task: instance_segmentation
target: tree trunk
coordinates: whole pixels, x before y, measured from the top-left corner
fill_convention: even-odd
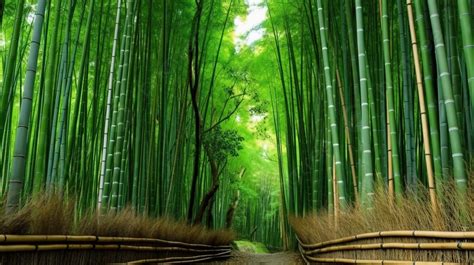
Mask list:
[[[237,189],[233,200],[229,206],[229,207],[226,214],[226,218],[225,227],[228,229],[230,229],[232,225],[234,215],[240,199],[240,191]],[[246,169],[244,167],[240,172],[238,177],[239,179],[240,180],[244,174]]]
[[[212,185],[208,192],[206,194],[203,198],[200,205],[198,212],[194,221],[194,224],[198,224],[202,223],[202,220],[205,212],[211,201],[214,197],[219,187],[219,171],[217,162],[210,151],[208,146],[205,147],[205,150],[208,157],[211,169]]]
[[[193,113],[194,113],[195,127],[195,145],[192,180],[191,185],[189,205],[187,217],[188,222],[192,223],[194,203],[196,195],[196,187],[200,169],[200,159],[202,143],[201,135],[202,131],[202,119],[200,114],[198,102],[199,98],[198,87],[199,89],[199,67],[198,53],[199,43],[199,26],[202,13],[202,0],[197,2],[197,7],[193,21],[193,26],[191,34],[191,37],[188,48],[188,79],[190,90]]]

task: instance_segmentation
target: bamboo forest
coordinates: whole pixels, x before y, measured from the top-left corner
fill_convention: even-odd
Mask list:
[[[163,263],[238,264],[468,264],[474,261],[474,0],[0,0],[0,264],[159,264]]]

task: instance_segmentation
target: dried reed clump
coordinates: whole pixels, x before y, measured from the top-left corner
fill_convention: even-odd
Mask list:
[[[27,234],[29,231],[29,221],[31,217],[31,209],[27,208],[23,208],[13,214],[8,216],[4,215],[0,215],[0,234]],[[0,209],[3,213],[4,210],[5,209]]]
[[[427,189],[421,185],[412,190],[408,191],[403,195],[393,201],[384,189],[377,189],[374,197],[373,208],[369,210],[357,205],[351,207],[338,213],[337,220],[334,214],[326,212],[314,213],[302,218],[293,217],[290,221],[294,230],[303,243],[315,243],[370,232],[396,230],[422,230],[445,231],[474,231],[474,193],[470,192],[463,198],[456,192],[454,183],[447,182],[440,185],[442,191],[438,193],[438,214],[434,213],[431,206]],[[472,190],[473,183],[470,183],[468,190]]]
[[[53,194],[49,195],[39,195],[35,196],[26,202],[25,206],[18,211],[8,216],[4,215],[0,216],[0,233],[5,234],[67,234],[71,232],[72,227],[72,223],[70,219],[74,211],[74,206],[72,202],[67,200],[65,202],[58,194]]]
[[[184,222],[176,221],[169,218],[152,218],[137,214],[133,209],[128,207],[116,213],[112,212],[102,213],[91,211],[83,213],[81,217],[75,207],[75,201],[71,199],[66,199],[58,194],[46,195],[36,195],[28,201],[23,208],[13,214],[0,216],[0,234],[41,234],[45,235],[52,234],[87,235],[152,238],[190,243],[214,245],[228,245],[235,237],[233,232],[226,230],[210,230],[202,226],[190,225]]]
[[[78,234],[86,234],[102,236],[140,237],[149,237],[149,228],[154,220],[136,214],[132,209],[128,207],[116,213],[110,212],[102,214],[93,213],[85,215],[79,222],[77,226],[78,228],[76,232]]]
[[[24,208],[27,209],[31,209],[31,215],[29,221],[29,234],[71,234],[73,229],[73,222],[72,222],[74,215],[74,205],[73,200],[64,200],[59,194],[54,194],[50,195],[36,195],[30,200]]]
[[[214,245],[226,245],[233,241],[235,236],[233,232],[226,230],[211,230],[202,226],[190,225],[185,222],[173,220],[165,217],[156,219],[147,217],[142,215],[138,215],[130,208],[126,208],[117,213],[106,213],[101,215],[95,214],[90,214],[82,218],[77,225],[77,234],[89,234],[103,236],[141,237],[146,238],[157,238],[166,240],[190,243],[196,243]]]
[[[175,238],[176,241],[187,242],[191,243],[196,242],[209,242],[206,244],[217,245],[223,245],[228,244],[235,238],[234,233],[228,230],[211,230],[198,225],[190,225],[183,222],[176,222],[166,218],[154,223],[151,229],[151,236],[158,238]],[[185,227],[186,233],[181,230]]]

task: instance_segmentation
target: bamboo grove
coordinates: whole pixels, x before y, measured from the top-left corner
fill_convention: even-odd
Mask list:
[[[271,210],[269,204],[250,209],[238,207],[241,182],[251,180],[245,176],[246,166],[235,162],[244,139],[232,123],[237,113],[246,113],[243,101],[253,93],[246,70],[237,64],[232,37],[234,17],[245,13],[245,3],[237,1],[112,0],[31,1],[7,1],[2,31],[7,41],[3,44],[0,113],[1,152],[0,157],[1,182],[0,193],[5,199],[6,213],[14,212],[33,194],[43,192],[57,193],[76,198],[76,206],[83,215],[94,209],[115,212],[128,207],[149,216],[168,216],[218,228],[231,227],[235,218],[238,222],[234,225],[246,235],[263,237],[268,233],[261,228],[251,233],[259,219],[257,214]],[[266,221],[272,224],[269,229],[277,229],[278,214]],[[271,188],[262,187],[264,200],[270,201]],[[245,203],[250,199],[242,197],[241,202]],[[261,199],[255,193],[252,200]],[[276,236],[273,245],[280,244]]]
[[[454,182],[460,201],[468,191],[473,170],[474,134],[474,2],[470,0],[283,0],[8,0],[0,3],[0,58],[0,194],[6,213],[16,211],[35,193],[53,193],[74,199],[80,216],[95,210],[116,213],[128,207],[141,214],[154,217],[169,216],[214,228],[233,228],[244,238],[263,241],[272,246],[287,248],[293,243],[288,221],[291,216],[303,216],[316,209],[336,213],[358,203],[370,210],[375,191],[383,186],[394,201],[407,191],[423,185],[429,189],[434,210],[444,183]],[[240,46],[236,43],[239,18],[253,11],[262,11],[267,20],[246,31],[244,39],[259,31],[263,35],[255,42]]]
[[[321,209],[336,213],[357,202],[370,211],[374,194],[379,187],[384,187],[394,200],[409,190],[416,189],[421,184],[428,188],[434,211],[444,183],[454,182],[460,201],[465,196],[472,173],[474,114],[473,86],[474,52],[472,29],[474,3],[469,0],[408,0],[338,1],[302,0],[283,3],[269,1],[269,12],[277,65],[281,83],[273,94],[273,110],[277,113],[275,122],[279,148],[283,150],[279,156],[282,173],[287,177],[285,197],[287,212],[298,215]]]

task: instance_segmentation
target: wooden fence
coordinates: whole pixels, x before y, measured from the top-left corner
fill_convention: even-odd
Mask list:
[[[218,246],[170,241],[158,239],[121,237],[91,236],[49,235],[0,235],[0,264],[67,264],[72,261],[76,264],[93,264],[116,263],[138,264],[153,263],[164,263],[173,264],[199,262],[210,261],[229,257],[231,253],[231,246],[227,245]]]
[[[422,264],[430,265],[439,264],[473,264],[474,260],[474,232],[454,232],[432,231],[384,231],[361,234],[314,244],[303,243],[298,238],[299,246],[299,250],[306,263],[310,264],[314,263],[319,264],[329,263],[346,264]]]

